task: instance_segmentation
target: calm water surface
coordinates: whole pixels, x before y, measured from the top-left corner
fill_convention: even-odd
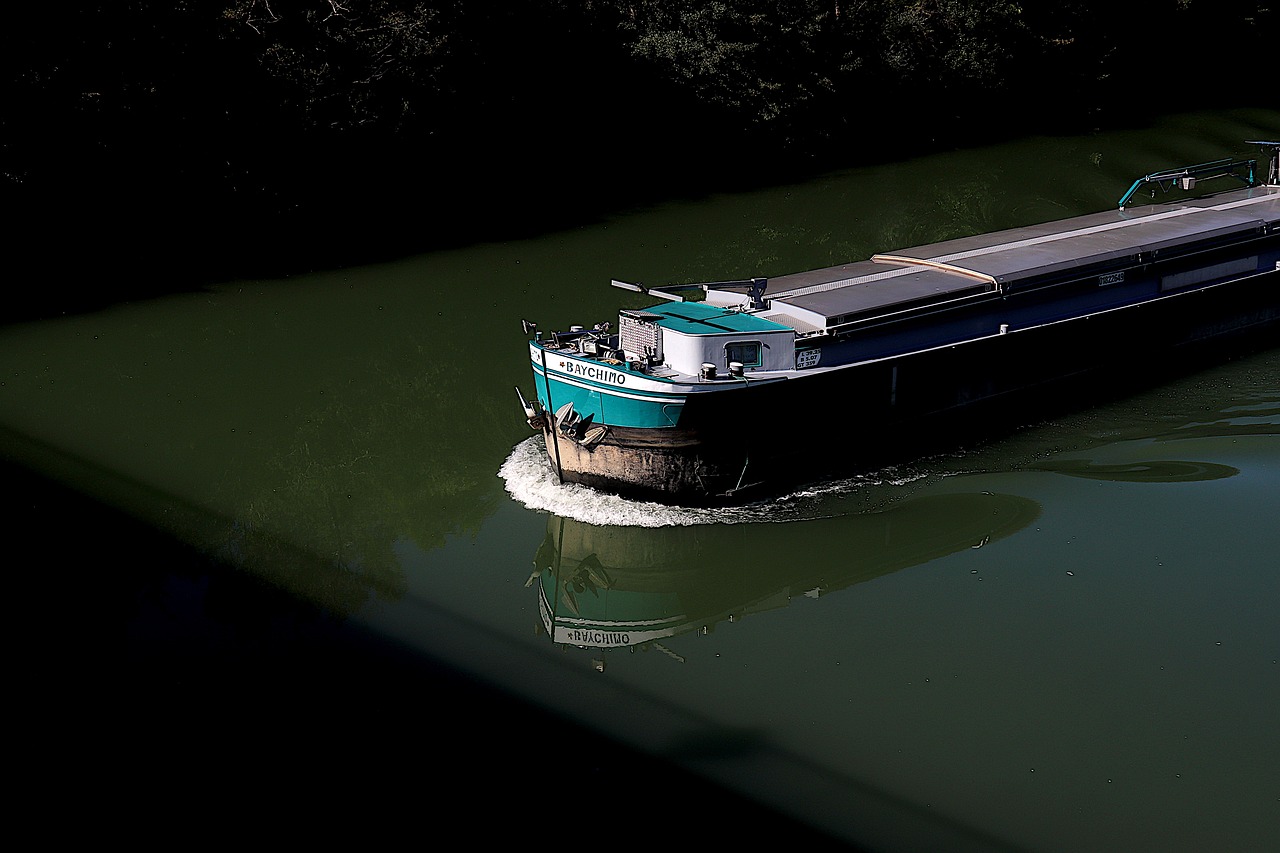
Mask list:
[[[1160,169],[1255,152],[1242,140],[1280,137],[1278,111],[1178,116],[1155,128],[1066,139],[1039,139],[830,174],[804,184],[673,202],[530,240],[442,252],[382,265],[283,280],[233,282],[201,292],[0,330],[0,423],[5,453],[376,632],[450,661],[551,709],[681,763],[846,838],[893,848],[921,843],[1035,850],[1266,850],[1280,837],[1280,557],[1280,348],[1272,348],[1052,418],[1035,414],[985,441],[735,510],[692,510],[629,502],[554,482],[524,424],[513,387],[531,388],[521,317],[550,329],[611,319],[629,295],[606,286],[611,277],[651,283],[772,275],[864,258],[877,251],[1112,207],[1135,178]]]

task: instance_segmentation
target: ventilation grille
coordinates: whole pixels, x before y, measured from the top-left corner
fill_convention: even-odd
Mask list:
[[[621,346],[628,358],[643,359],[652,358],[660,360],[662,356],[661,347],[661,331],[657,322],[658,316],[642,312],[621,312],[619,319],[619,330]]]

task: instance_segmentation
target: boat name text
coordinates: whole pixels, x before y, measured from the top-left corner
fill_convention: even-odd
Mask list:
[[[581,363],[569,360],[565,360],[558,364],[566,373],[598,381],[607,382],[618,385],[625,385],[627,376],[616,371],[588,364]]]

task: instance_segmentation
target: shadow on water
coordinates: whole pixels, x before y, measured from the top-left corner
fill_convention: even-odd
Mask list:
[[[680,768],[486,683],[426,650],[404,646],[346,617],[373,593],[374,582],[277,537],[252,533],[173,499],[105,473],[90,495],[84,491],[89,472],[82,465],[67,479],[3,457],[10,545],[28,556],[11,589],[24,608],[14,625],[25,642],[15,661],[16,723],[40,748],[20,751],[14,767],[33,788],[50,789],[66,783],[66,768],[75,766],[77,783],[95,791],[79,813],[96,827],[171,833],[188,831],[224,811],[231,790],[236,804],[225,828],[289,822],[292,837],[358,838],[437,815],[461,823],[490,821],[497,802],[508,824],[485,832],[492,841],[513,845],[527,840],[527,828],[546,816],[542,799],[528,796],[528,774],[495,772],[490,755],[513,767],[536,767],[546,747],[527,733],[575,744],[575,753],[557,758],[558,772],[589,780],[606,767],[678,801],[698,801],[701,819],[727,825],[749,817],[761,836],[799,843],[807,849],[850,850],[814,828]],[[584,833],[616,830],[612,812],[579,814],[574,823]],[[672,827],[660,821],[632,831],[631,838],[654,843],[670,838]],[[294,820],[321,802],[334,804],[324,821]],[[192,544],[229,536],[226,548]],[[157,515],[135,513],[143,499]],[[406,768],[430,768],[406,777]]]

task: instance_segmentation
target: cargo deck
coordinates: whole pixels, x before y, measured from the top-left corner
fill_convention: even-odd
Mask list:
[[[768,280],[769,310],[757,314],[770,319],[776,315],[801,322],[803,335],[830,332],[855,321],[887,317],[918,308],[937,307],[985,295],[1001,295],[1088,275],[1117,273],[1142,264],[1188,256],[1280,227],[1280,187],[1261,186],[1178,203],[1086,215],[1071,219],[952,240],[875,255],[869,260],[776,277]]]

